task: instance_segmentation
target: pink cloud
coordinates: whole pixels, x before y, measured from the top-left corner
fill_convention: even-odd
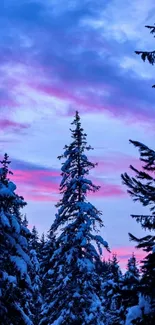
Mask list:
[[[13,180],[17,185],[18,190],[17,191],[19,194],[24,196],[25,200],[42,201],[53,201],[57,200],[57,196],[59,193],[59,182],[57,179],[60,175],[59,173],[55,171],[37,170],[16,170],[13,176],[12,177]]]
[[[50,170],[45,170],[39,169],[41,170],[16,170],[12,177],[13,181],[17,184],[18,192],[19,194],[24,196],[25,200],[44,201],[57,201],[59,196],[59,186],[61,178],[59,171]],[[121,197],[127,194],[124,192],[122,187],[118,185],[106,183],[94,178],[94,183],[101,186],[100,190],[94,193],[89,191],[88,197],[100,198],[111,197]]]
[[[25,129],[29,127],[29,125],[25,123],[20,123],[7,119],[1,119],[0,122],[0,127],[2,130],[11,129],[16,130],[16,131]]]
[[[94,192],[96,193],[91,192],[90,191],[89,196],[93,196],[95,198],[103,198],[108,197],[106,198],[118,197],[122,197],[126,196],[126,192],[124,191],[122,186],[121,185],[106,183],[97,180],[94,183],[100,186],[100,187],[99,191]]]
[[[116,254],[120,265],[125,272],[128,260],[131,256],[132,256],[133,252],[137,260],[139,266],[140,266],[140,262],[143,260],[146,255],[146,254],[143,250],[137,249],[133,246],[127,246],[119,247],[115,246],[117,247],[110,247],[111,251],[111,253],[110,253],[105,250],[104,249],[103,255],[103,259],[104,257],[107,261],[110,258],[112,258],[112,254]]]
[[[102,175],[113,172],[118,173],[120,174],[129,170],[129,166],[132,165],[136,168],[139,169],[141,169],[142,164],[138,158],[125,154],[120,153],[114,154],[116,153],[112,153],[108,155],[105,155],[105,157],[91,157],[90,159],[95,163],[97,162],[98,164],[96,168],[96,173]]]
[[[28,65],[21,61],[20,63],[16,63],[13,67],[9,65],[5,67],[5,73],[7,82],[10,86],[11,92],[14,102],[7,104],[15,106],[17,110],[22,104],[20,99],[25,97],[25,102],[32,106],[37,105],[41,106],[45,104],[47,105],[51,105],[52,97],[64,102],[66,108],[65,115],[72,115],[76,108],[84,113],[90,112],[99,113],[103,112],[116,117],[125,119],[132,124],[132,123],[147,122],[150,118],[150,111],[141,109],[139,111],[139,104],[134,98],[134,108],[133,105],[132,99],[126,103],[126,108],[121,102],[116,105],[113,101],[106,98],[111,98],[112,93],[118,93],[120,99],[121,98],[120,89],[116,86],[105,81],[101,82],[95,82],[87,80],[84,82],[80,80],[68,81],[70,80],[65,81],[59,80],[55,77],[55,73],[59,74],[59,67],[62,74],[63,66],[57,67],[55,72],[55,67],[50,67],[50,75],[48,69],[44,66],[32,63]],[[58,109],[59,114],[62,114],[62,111]],[[7,89],[6,83],[4,86]]]

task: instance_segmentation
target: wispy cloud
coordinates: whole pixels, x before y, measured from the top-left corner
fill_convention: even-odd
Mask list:
[[[17,131],[15,132],[21,131],[28,128],[29,126],[28,124],[24,123],[23,124],[21,123],[6,119],[1,119],[0,122],[0,129],[3,130],[10,130]]]
[[[103,253],[103,258],[105,258],[107,260],[112,258],[112,254],[116,254],[120,265],[124,272],[126,271],[128,259],[131,258],[132,254],[134,253],[138,263],[139,268],[140,267],[140,263],[142,260],[146,255],[146,254],[143,250],[137,249],[133,246],[116,246],[111,248],[111,253],[109,254],[105,249]]]
[[[133,115],[137,119],[155,119],[154,100],[154,95],[151,89],[153,74],[148,80],[148,76],[140,82],[142,76],[136,72],[141,70],[134,70],[126,62],[127,53],[131,52],[131,56],[138,45],[145,46],[140,27],[143,28],[143,23],[151,19],[152,12],[154,5],[152,0],[141,5],[139,0],[135,4],[128,1],[122,5],[122,1],[110,0],[107,5],[100,1],[84,1],[80,4],[76,1],[72,2],[68,1],[64,4],[59,5],[54,1],[48,5],[42,1],[30,1],[20,4],[16,1],[13,2],[6,0],[7,6],[1,6],[2,27],[0,34],[0,38],[4,40],[0,49],[1,67],[3,71],[5,99],[1,99],[1,106],[16,104],[19,109],[26,103],[32,107],[52,104],[52,99],[57,99],[56,110],[61,100],[64,104],[66,113],[74,112],[77,107],[83,112],[87,111],[109,113],[118,118],[129,118]],[[12,74],[14,67],[18,68],[16,73]],[[18,70],[21,65],[24,73]],[[9,70],[5,69],[9,62]],[[8,90],[7,82],[11,83]],[[36,98],[42,95],[40,101]],[[128,18],[131,11],[131,19]],[[6,98],[11,96],[10,101]],[[109,16],[111,21],[109,25]]]

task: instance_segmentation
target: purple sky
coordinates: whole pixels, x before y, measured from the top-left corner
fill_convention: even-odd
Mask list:
[[[31,228],[35,223],[40,233],[48,230],[52,222],[56,211],[54,205],[58,199],[58,189],[60,169],[60,163],[57,158],[63,151],[64,145],[70,142],[70,136],[69,129],[75,110],[79,111],[82,119],[82,123],[88,135],[88,142],[95,148],[90,154],[91,159],[99,163],[98,167],[92,172],[92,177],[96,184],[102,185],[99,193],[90,199],[96,206],[102,210],[105,227],[102,231],[103,237],[107,240],[113,252],[117,252],[122,263],[131,255],[134,249],[128,238],[128,232],[138,235],[142,234],[140,227],[129,215],[133,213],[141,213],[144,208],[137,204],[133,203],[121,181],[120,174],[127,171],[130,164],[139,166],[137,150],[129,143],[128,139],[139,140],[154,149],[155,97],[155,92],[151,87],[154,82],[154,67],[141,61],[133,51],[147,49],[152,50],[153,38],[143,26],[154,23],[155,9],[154,0],[111,0],[107,1],[95,0],[48,0],[1,0],[0,7],[0,141],[0,154],[8,153],[12,161],[12,167],[19,194],[23,195],[29,204],[25,209]],[[137,251],[137,257],[142,256],[142,252]]]

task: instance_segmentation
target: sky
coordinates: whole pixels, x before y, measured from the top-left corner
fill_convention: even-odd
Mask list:
[[[111,0],[105,1],[97,0],[47,0],[1,0],[0,5],[0,155],[8,153],[12,162],[11,167],[14,173],[12,179],[16,182],[18,194],[23,195],[28,204],[23,213],[27,213],[30,229],[35,224],[40,234],[47,231],[55,217],[56,210],[55,205],[59,199],[59,188],[61,163],[57,158],[63,151],[64,144],[70,144],[70,133],[69,129],[76,110],[80,113],[82,124],[88,136],[88,142],[95,149],[88,154],[90,159],[98,164],[91,176],[96,185],[101,185],[100,191],[93,196],[89,196],[90,201],[103,212],[103,219],[105,227],[101,230],[101,234],[108,242],[112,252],[117,253],[119,261],[123,267],[134,250],[138,259],[142,258],[143,252],[135,250],[134,243],[129,242],[128,231],[140,237],[143,233],[139,226],[129,215],[144,212],[144,208],[137,203],[133,203],[121,181],[120,173],[129,172],[129,165],[139,166],[138,151],[129,143],[129,139],[140,141],[154,149],[155,123],[155,91],[151,87],[154,83],[154,67],[141,60],[133,51],[138,50],[153,50],[153,37],[144,26],[150,24],[154,24],[155,10],[154,0]]]

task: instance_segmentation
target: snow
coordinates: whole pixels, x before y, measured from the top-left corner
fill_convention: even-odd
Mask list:
[[[5,186],[1,184],[0,192],[0,196],[4,197],[8,197],[11,198],[9,197],[13,198],[11,197],[15,198],[15,194],[11,191],[13,190],[11,190]]]
[[[1,222],[4,227],[6,227],[10,228],[11,227],[8,217],[5,215],[3,209],[0,214],[0,216]]]
[[[10,258],[13,263],[14,263],[21,274],[21,276],[26,275],[27,273],[27,265],[25,261],[21,258],[18,256],[11,256]]]
[[[77,264],[79,267],[81,271],[87,270],[87,272],[91,272],[94,271],[95,266],[94,265],[89,259],[85,258],[81,259],[79,259],[77,260]]]
[[[140,295],[139,298],[139,304],[136,306],[134,306],[130,308],[128,308],[128,312],[127,314],[126,321],[125,325],[133,325],[132,321],[137,319],[138,317],[141,318],[144,312],[144,314],[149,314],[150,310],[150,307],[149,300],[142,295]]]
[[[17,304],[15,305],[17,310],[19,311],[22,316],[23,320],[24,320],[24,324],[27,325],[33,325],[33,324],[29,318],[24,312],[22,308],[21,308],[19,304],[15,303]]]
[[[49,325],[60,325],[63,321],[63,317],[61,316],[55,321],[53,321],[55,322]]]
[[[155,244],[152,249],[152,252],[155,253]]]
[[[16,251],[23,259],[27,264],[30,264],[30,259],[28,255],[29,254],[26,254],[19,244],[16,244]]]
[[[20,232],[20,226],[17,220],[16,216],[13,216],[12,214],[11,219],[12,227],[14,228],[15,232],[19,234]]]
[[[129,307],[126,319],[125,325],[133,325],[132,321],[138,318],[139,316],[141,319],[142,315],[142,312],[139,306],[134,306],[130,308]]]
[[[145,314],[149,314],[150,310],[150,304],[149,299],[145,297],[142,295],[140,295],[139,298],[139,304],[140,308],[142,308],[143,309]]]
[[[14,276],[8,276],[8,281],[11,283],[17,284],[17,278]]]
[[[103,240],[103,238],[101,236],[97,235],[93,237],[95,238],[94,239],[99,242],[105,247],[108,247],[108,245],[107,241]]]
[[[9,181],[8,186],[8,187],[10,190],[10,191],[14,192],[16,190],[16,186],[13,182]]]

